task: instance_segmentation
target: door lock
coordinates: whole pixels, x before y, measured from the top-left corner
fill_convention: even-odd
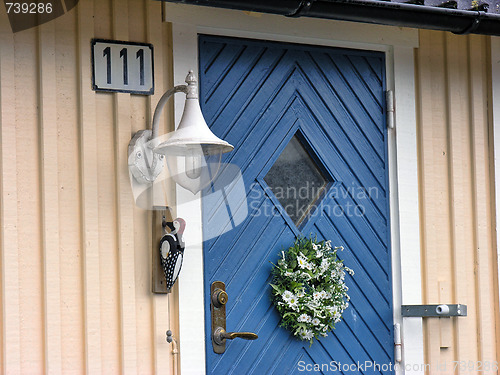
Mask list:
[[[216,307],[216,308],[220,308],[227,303],[228,299],[228,297],[227,293],[223,290],[219,288],[216,288],[213,293],[212,292],[211,299],[212,305]]]
[[[257,334],[250,332],[226,332],[226,304],[228,300],[228,295],[225,290],[225,284],[220,281],[214,281],[211,286],[211,292],[210,296],[211,306],[211,325],[213,349],[216,354],[223,354],[225,351],[226,340],[231,340],[236,338],[240,338],[248,340],[254,340],[258,338]]]

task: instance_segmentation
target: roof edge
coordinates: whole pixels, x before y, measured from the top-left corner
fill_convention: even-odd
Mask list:
[[[173,3],[205,6],[275,14],[291,17],[308,17],[378,24],[405,27],[420,28],[447,31],[457,34],[479,34],[500,36],[500,15],[480,10],[464,10],[435,6],[420,5],[397,2],[374,0],[256,0],[250,2],[244,0],[161,0]]]

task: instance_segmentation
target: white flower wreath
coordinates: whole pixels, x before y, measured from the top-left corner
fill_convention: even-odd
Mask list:
[[[342,314],[349,304],[348,288],[345,283],[345,276],[346,272],[354,276],[354,271],[343,264],[342,260],[337,259],[337,251],[344,249],[340,247],[331,248],[331,241],[318,241],[299,237],[287,251],[281,251],[281,257],[272,270],[273,280],[271,284],[273,302],[281,316],[281,325],[291,331],[293,335],[302,340],[308,340],[312,344],[313,338],[326,337],[331,329],[341,320]]]

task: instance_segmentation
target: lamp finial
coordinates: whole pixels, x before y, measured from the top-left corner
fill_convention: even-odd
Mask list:
[[[193,70],[190,70],[187,75],[185,81],[188,85],[187,87],[187,91],[186,96],[187,94],[187,99],[198,99],[198,89],[197,80]]]

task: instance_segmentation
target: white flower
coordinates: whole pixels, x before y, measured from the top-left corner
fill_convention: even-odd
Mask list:
[[[339,312],[335,312],[334,317],[334,322],[337,323],[341,320],[341,314]]]
[[[323,252],[320,250],[319,249],[316,253],[316,258],[321,258],[323,256]]]
[[[293,273],[289,271],[286,271],[284,275],[287,277],[291,276]]]
[[[311,330],[304,330],[306,331],[301,331],[299,334],[302,339],[305,340],[311,340],[313,338],[313,334]]]
[[[325,243],[325,246],[327,249],[331,249],[331,240],[327,240]]]
[[[290,307],[294,310],[297,310],[298,308],[298,300],[296,296],[292,294],[292,296],[288,302],[287,300],[289,307]]]
[[[320,324],[320,320],[318,318],[314,318],[313,320],[312,318],[312,323],[315,327],[316,326]]]
[[[327,337],[328,335],[327,330],[328,332],[328,326],[326,325],[325,324],[322,328],[320,335],[323,337]]]
[[[304,290],[301,290],[297,292],[297,297],[301,298],[304,297],[305,294]]]
[[[300,315],[297,320],[299,322],[309,322],[311,321],[311,317],[304,313]]]
[[[312,246],[314,250],[318,250],[322,247],[314,243],[312,243]]]
[[[320,266],[320,270],[323,272],[327,270],[329,266],[329,262],[328,259],[325,258],[324,260],[323,258]]]
[[[302,269],[306,268],[308,263],[306,258],[305,258],[301,256],[299,256],[298,258],[297,256],[297,261],[300,268]]]
[[[324,290],[320,292],[320,298],[324,298],[323,299],[327,297],[327,294]]]
[[[319,292],[314,292],[313,295],[314,300],[317,300],[321,298],[321,293]]]
[[[292,292],[291,292],[287,290],[283,292],[282,297],[285,302],[290,302],[291,299],[295,297]]]

